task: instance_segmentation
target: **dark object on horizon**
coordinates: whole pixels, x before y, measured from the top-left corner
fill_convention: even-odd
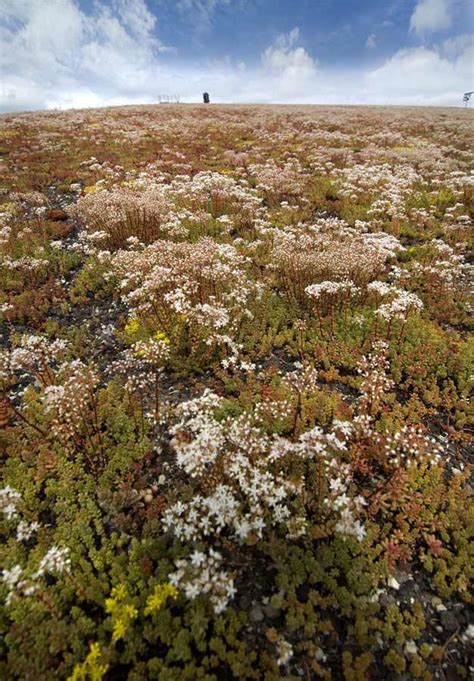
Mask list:
[[[470,91],[472,92],[468,92],[464,93],[463,98],[464,103],[465,101],[465,107],[469,106],[468,105],[468,103],[472,94],[474,94],[474,91]]]
[[[203,102],[206,104],[210,103],[210,98],[208,93],[206,92],[204,92],[203,95]]]

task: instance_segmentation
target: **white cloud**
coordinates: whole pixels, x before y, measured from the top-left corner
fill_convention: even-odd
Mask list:
[[[228,6],[237,0],[175,0],[177,9],[188,17],[190,24],[192,24],[194,34],[199,37],[202,37],[208,33],[211,28],[213,16],[216,9],[220,6]]]
[[[376,37],[375,34],[371,33],[367,38],[366,43],[366,47],[370,49],[373,49],[377,47]]]
[[[452,0],[419,0],[410,19],[410,31],[420,35],[431,33],[449,28],[452,21]]]
[[[368,73],[365,78],[364,96],[372,100],[376,98],[380,101],[411,104],[458,104],[461,100],[461,95],[471,83],[474,54],[472,39],[468,41],[464,38],[456,41],[452,40],[430,48],[422,47],[400,50],[381,67]]]
[[[88,14],[80,10],[74,0],[7,0],[0,0],[0,15],[4,23],[0,56],[0,69],[2,74],[0,94],[0,108],[6,109],[31,108],[35,106],[50,107],[60,101],[65,105],[80,101],[107,102],[118,98],[125,101],[142,96],[155,80],[158,70],[156,55],[168,49],[154,35],[156,19],[149,11],[144,0],[113,0],[112,7],[97,3],[94,13]],[[28,106],[28,92],[31,92],[31,102]]]
[[[297,45],[300,37],[299,27],[295,27],[287,34],[280,35],[272,46],[268,47],[262,55],[262,64],[264,71],[278,82],[279,89],[286,93],[301,92],[305,85],[315,77],[317,70],[317,63],[303,47]]]
[[[82,107],[155,102],[159,93],[180,94],[181,101],[200,102],[203,91],[210,92],[212,102],[339,103],[460,104],[463,91],[472,89],[472,35],[457,35],[436,46],[399,50],[376,69],[335,70],[321,67],[315,56],[302,46],[298,27],[280,36],[261,53],[259,62],[253,67],[227,57],[219,61],[184,64],[169,58],[168,49],[156,37],[157,19],[149,10],[145,0],[112,0],[113,5],[97,2],[91,12],[80,11],[76,0],[0,0],[0,14],[4,26],[0,56],[0,110]],[[202,0],[201,5],[211,11],[220,0]],[[198,0],[183,0],[195,5]]]

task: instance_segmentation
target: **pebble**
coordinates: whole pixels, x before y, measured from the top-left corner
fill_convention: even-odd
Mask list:
[[[265,615],[268,619],[275,619],[279,617],[281,610],[270,603],[269,603],[263,607],[263,611]]]
[[[395,602],[395,601],[394,597],[389,595],[385,593],[382,593],[379,597],[379,602],[381,606],[387,608]]]
[[[388,586],[393,589],[395,590],[399,590],[400,586],[399,582],[393,577],[390,577],[388,580]]]
[[[437,612],[443,612],[447,611],[447,610],[446,606],[442,603],[438,603],[440,604],[436,604],[435,608]]]
[[[410,655],[416,655],[418,651],[418,648],[416,644],[413,640],[408,640],[410,641],[407,641],[404,648],[405,654]]]
[[[398,571],[397,574],[397,581],[401,584],[403,584],[413,579],[411,574],[407,572]]]
[[[264,614],[262,608],[260,604],[257,604],[251,608],[249,615],[250,619],[253,622],[259,622],[263,621],[264,617]]]
[[[239,600],[239,604],[242,609],[247,610],[248,610],[251,604],[251,601],[249,597],[243,594]]]
[[[444,629],[449,632],[455,632],[458,628],[458,622],[455,616],[451,612],[447,611],[441,613],[441,618],[440,616],[441,623]]]

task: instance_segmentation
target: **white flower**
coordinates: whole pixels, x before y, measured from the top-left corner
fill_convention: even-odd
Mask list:
[[[2,580],[7,586],[10,590],[14,589],[20,580],[23,571],[20,565],[17,564],[10,569],[4,569],[2,573]]]
[[[278,641],[276,645],[278,654],[277,663],[280,666],[286,665],[289,661],[293,655],[293,649],[292,645],[280,636]]]
[[[60,548],[54,545],[41,560],[37,571],[35,574],[35,578],[42,576],[46,573],[53,574],[59,574],[70,571],[71,560],[67,557],[69,553],[69,548]]]
[[[24,521],[20,521],[17,527],[16,535],[17,541],[27,541],[35,533],[40,529],[40,524],[34,520],[31,524]]]
[[[18,515],[16,506],[21,497],[20,493],[8,485],[0,489],[0,509],[9,521]]]

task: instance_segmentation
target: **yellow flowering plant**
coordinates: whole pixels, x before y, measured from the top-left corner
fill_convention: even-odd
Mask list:
[[[99,664],[101,653],[100,645],[97,641],[90,644],[90,650],[85,660],[81,663],[75,666],[72,674],[68,677],[68,681],[101,681],[108,669],[108,665],[103,665]]]
[[[105,611],[111,615],[113,626],[112,642],[116,642],[124,637],[130,624],[138,616],[138,611],[128,600],[128,593],[125,585],[121,584],[112,590],[111,596],[105,601]]]
[[[176,600],[179,592],[175,586],[169,583],[157,584],[154,589],[153,593],[148,598],[144,612],[145,616],[154,614],[160,610],[168,599],[169,598]]]

